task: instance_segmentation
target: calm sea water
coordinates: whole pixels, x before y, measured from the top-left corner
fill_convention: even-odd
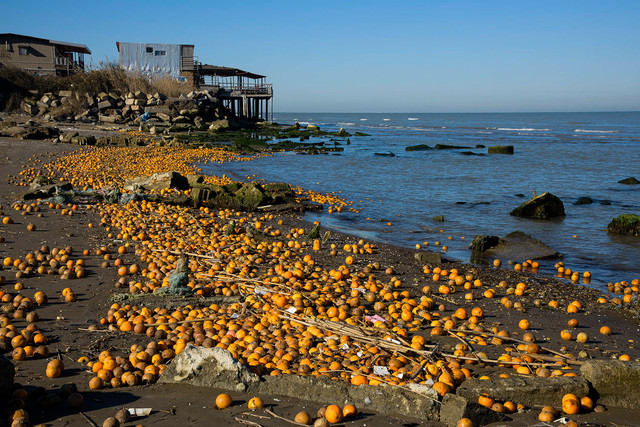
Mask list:
[[[466,261],[470,259],[468,245],[475,234],[505,235],[518,229],[544,242],[563,254],[566,267],[582,272],[589,269],[593,275],[592,286],[603,289],[608,281],[629,280],[640,277],[640,240],[607,234],[605,228],[612,218],[625,213],[640,214],[640,185],[630,186],[616,183],[632,175],[640,179],[640,112],[613,112],[609,113],[403,114],[340,114],[302,113],[273,115],[278,123],[317,124],[324,130],[333,131],[343,128],[351,133],[362,131],[372,136],[350,138],[351,143],[338,155],[305,156],[287,153],[253,161],[224,165],[236,176],[279,182],[286,182],[319,192],[335,192],[352,201],[360,213],[307,214],[307,219],[320,221],[326,226],[377,240],[412,248],[417,243],[440,241],[448,246],[447,256]],[[511,217],[508,212],[533,195],[534,190],[539,194],[548,191],[560,197],[565,205],[566,217],[549,221],[540,221]],[[468,156],[460,154],[460,150],[404,151],[407,146],[422,144],[434,145],[438,143],[471,147],[468,151],[487,153],[476,145],[514,145],[515,155]],[[595,202],[587,205],[573,205],[582,196],[591,197]],[[396,157],[381,157],[373,153],[394,153]],[[433,221],[435,215],[444,215],[445,222]],[[550,272],[551,262],[543,265]]]

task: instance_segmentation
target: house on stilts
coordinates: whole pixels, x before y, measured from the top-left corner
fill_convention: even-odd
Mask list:
[[[139,43],[117,42],[120,66],[126,70],[138,72],[151,76],[169,76],[184,81],[195,89],[201,89],[211,90],[219,100],[237,116],[255,120],[273,121],[273,86],[266,81],[266,76],[245,71],[235,68],[202,64],[194,53],[194,45],[147,43]]]

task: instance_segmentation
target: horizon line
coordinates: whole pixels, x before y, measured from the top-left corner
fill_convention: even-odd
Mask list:
[[[377,112],[355,111],[329,112],[331,111],[274,111],[274,114],[574,114],[597,113],[640,113],[640,110],[596,110],[592,111],[488,111],[484,112],[472,111],[444,111],[436,112],[432,111],[428,112],[409,111],[393,112]]]

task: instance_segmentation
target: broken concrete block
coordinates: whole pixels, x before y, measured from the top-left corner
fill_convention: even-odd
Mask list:
[[[21,105],[21,109],[25,112],[30,115],[34,115],[38,114],[39,110],[38,106],[32,103],[25,101],[23,101]]]
[[[640,363],[636,362],[625,362],[617,360],[589,360],[580,369],[581,373],[585,379],[589,381],[598,394],[598,402],[605,405],[626,408],[640,408],[640,395],[637,391],[640,383]]]
[[[167,188],[174,188],[182,190],[185,190],[190,188],[188,180],[186,177],[174,171],[174,172],[157,173],[150,176],[136,177],[125,181],[125,189],[132,190],[143,188],[149,190],[159,190]]]
[[[579,377],[551,377],[547,378],[535,377],[511,377],[507,378],[497,378],[489,380],[468,379],[459,386],[455,393],[475,403],[481,393],[488,393],[491,397],[501,400],[509,400],[530,406],[539,405],[547,405],[551,402],[561,402],[562,397],[569,392],[579,396],[585,396],[589,394],[590,387],[586,379]]]
[[[450,393],[444,396],[442,402],[440,410],[440,422],[450,427],[456,427],[460,418],[467,418],[472,420],[474,424],[479,426],[501,421],[509,420],[506,416],[474,402],[472,402],[461,396]]]
[[[102,100],[104,101],[100,101],[97,105],[98,109],[102,111],[103,110],[105,110],[111,108],[112,106],[111,102],[108,100]]]
[[[69,183],[61,183],[59,184],[55,184],[45,185],[33,190],[29,191],[23,195],[23,200],[43,199],[48,198],[56,194],[56,192],[69,191],[73,189],[73,186]]]

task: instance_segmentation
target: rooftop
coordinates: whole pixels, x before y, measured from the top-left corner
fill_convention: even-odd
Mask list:
[[[64,47],[66,51],[82,53],[91,54],[91,52],[87,46],[83,44],[72,43],[68,42],[59,41],[30,36],[12,33],[0,33],[0,37],[5,36],[15,36],[35,40],[52,44],[58,46]]]

